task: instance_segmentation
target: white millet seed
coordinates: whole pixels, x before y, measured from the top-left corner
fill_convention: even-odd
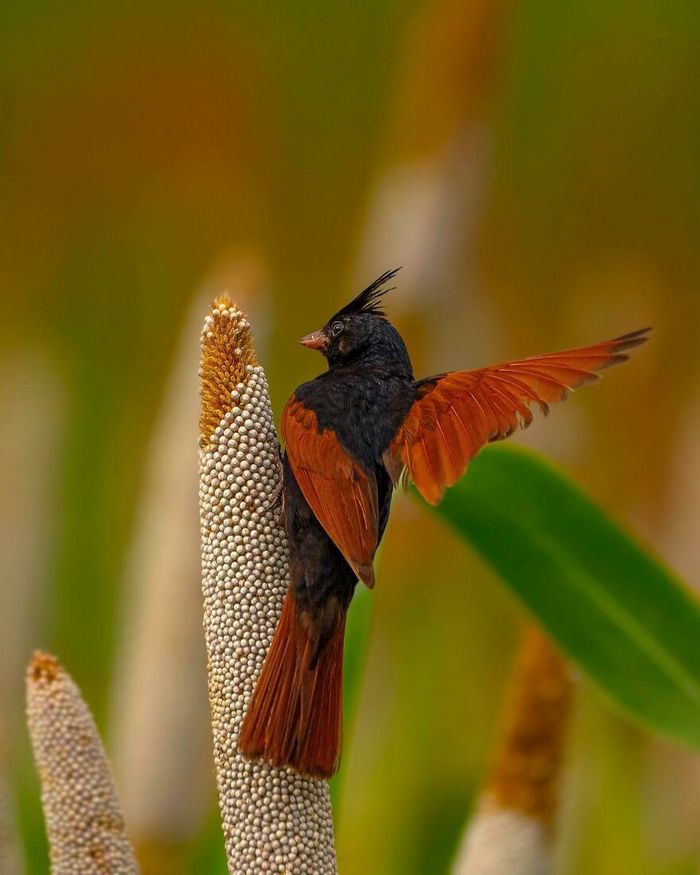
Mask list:
[[[53,656],[36,651],[27,672],[27,712],[29,729],[36,763],[41,782],[41,796],[48,837],[52,875],[131,875],[139,871],[133,852],[125,835],[123,819],[106,756],[92,717],[75,684]]]
[[[453,870],[453,875],[539,875],[550,875],[552,864],[551,841],[543,824],[517,811],[500,808],[487,797],[482,799],[471,823]]]
[[[280,479],[279,451],[264,372],[256,363],[248,321],[230,302],[218,299],[202,334],[202,413],[200,421],[200,496],[204,622],[218,792],[230,875],[253,875],[262,872],[297,875],[334,875],[336,868],[332,820],[327,782],[298,776],[294,771],[246,761],[237,751],[238,733],[279,616],[288,582],[287,544],[275,498]]]

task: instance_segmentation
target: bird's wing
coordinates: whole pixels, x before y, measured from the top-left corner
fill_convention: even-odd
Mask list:
[[[378,499],[376,479],[346,453],[332,429],[319,430],[316,414],[294,396],[286,405],[282,415],[281,430],[291,468],[303,494],[319,522],[361,580],[369,587],[374,586],[373,558],[378,545]]]
[[[468,463],[486,443],[508,437],[518,426],[527,427],[534,418],[530,406],[535,402],[545,415],[551,403],[565,399],[571,390],[598,379],[598,371],[627,360],[626,351],[644,342],[649,329],[642,329],[599,344],[469,371],[453,372],[418,382],[416,399],[384,456],[385,465],[395,483],[404,471],[429,503],[438,504],[446,488],[454,484],[464,473]]]

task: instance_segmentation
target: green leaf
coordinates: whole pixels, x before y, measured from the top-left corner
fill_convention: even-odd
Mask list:
[[[619,705],[648,727],[693,747],[700,747],[700,606],[695,598],[664,566],[617,525],[569,479],[533,453],[514,447],[491,446],[473,461],[466,476],[447,493],[441,505],[433,509],[477,549],[582,670]]]

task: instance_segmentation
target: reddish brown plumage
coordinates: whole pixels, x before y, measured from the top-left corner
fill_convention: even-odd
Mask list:
[[[531,404],[536,403],[546,415],[549,404],[563,399],[575,388],[598,379],[598,371],[627,360],[626,351],[644,342],[648,328],[599,344],[473,370],[449,373],[424,382],[419,389],[417,399],[385,455],[385,463],[395,480],[404,468],[426,500],[434,505],[440,501],[446,488],[454,484],[464,473],[469,462],[487,442],[507,438],[518,426],[527,427],[532,420]]]
[[[293,594],[290,590],[286,596],[280,620],[244,721],[238,744],[240,752],[252,759],[262,758],[276,766],[291,764],[301,773],[316,777],[329,777],[337,768],[340,756],[342,720],[342,676],[345,611],[336,611],[335,628],[324,647],[317,649],[315,630],[311,628],[310,617],[298,608]]]
[[[281,423],[281,433],[286,446],[291,467],[299,487],[318,520],[361,580],[371,589],[374,585],[373,559],[378,543],[378,499],[376,481],[369,479],[365,470],[343,449],[334,430],[320,431],[316,414],[293,397],[284,408]]]

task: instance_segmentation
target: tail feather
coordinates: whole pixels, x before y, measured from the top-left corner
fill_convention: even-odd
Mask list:
[[[319,645],[307,615],[300,614],[291,590],[286,596],[281,616],[241,729],[238,744],[239,751],[251,759],[262,759],[276,766],[290,766],[300,773],[316,777],[328,777],[336,771],[339,764],[342,727],[342,676],[345,611],[340,609],[330,635]]]

